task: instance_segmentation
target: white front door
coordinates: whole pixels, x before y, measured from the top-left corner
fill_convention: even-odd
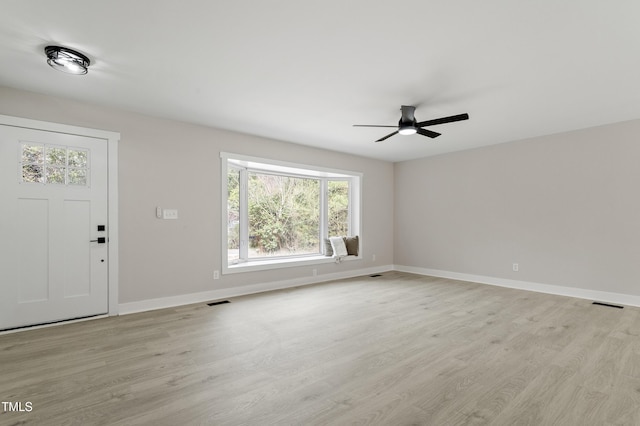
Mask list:
[[[108,313],[108,286],[107,161],[107,141],[103,139],[0,125],[0,330]]]

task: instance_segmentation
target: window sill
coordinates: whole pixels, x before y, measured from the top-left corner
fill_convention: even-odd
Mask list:
[[[335,258],[322,255],[317,256],[308,256],[295,259],[293,258],[266,260],[259,260],[236,264],[223,267],[223,274],[230,274],[283,268],[290,267],[296,267],[320,264],[324,264],[337,263]],[[340,262],[344,262],[363,259],[361,256],[350,255],[342,258]]]

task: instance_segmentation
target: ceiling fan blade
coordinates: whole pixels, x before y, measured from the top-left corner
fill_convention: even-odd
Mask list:
[[[430,130],[419,128],[416,129],[416,130],[418,134],[432,138],[435,138],[441,135],[441,134]]]
[[[466,113],[462,114],[446,117],[420,122],[416,124],[417,127],[421,127],[441,124],[459,121],[465,120],[469,119],[469,115]]]
[[[356,124],[352,126],[355,127],[383,127],[392,128],[396,128],[399,126],[395,125],[358,125]]]
[[[398,133],[398,131],[395,131],[375,141],[376,142],[381,142]]]

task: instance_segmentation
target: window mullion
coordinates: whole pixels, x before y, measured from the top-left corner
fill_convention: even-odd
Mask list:
[[[353,229],[354,231],[353,212],[353,180],[350,179],[348,182],[348,195],[347,193],[348,203],[347,215],[348,233],[349,235],[354,236]]]
[[[327,179],[320,179],[320,240],[320,249],[321,253],[324,253],[324,239],[328,237],[328,183]]]
[[[246,169],[241,169],[239,175],[240,184],[239,195],[239,238],[240,242],[239,251],[239,260],[245,263],[248,259],[248,237],[249,233],[248,206],[248,173]]]

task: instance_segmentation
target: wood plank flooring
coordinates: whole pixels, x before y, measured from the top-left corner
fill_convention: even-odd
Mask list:
[[[7,402],[32,402],[32,412],[4,412],[0,405],[0,425],[484,425],[640,425],[640,308],[616,309],[592,305],[590,301],[388,271],[378,278],[364,277],[231,299],[231,303],[211,307],[201,304],[66,325],[0,336],[0,400]]]

